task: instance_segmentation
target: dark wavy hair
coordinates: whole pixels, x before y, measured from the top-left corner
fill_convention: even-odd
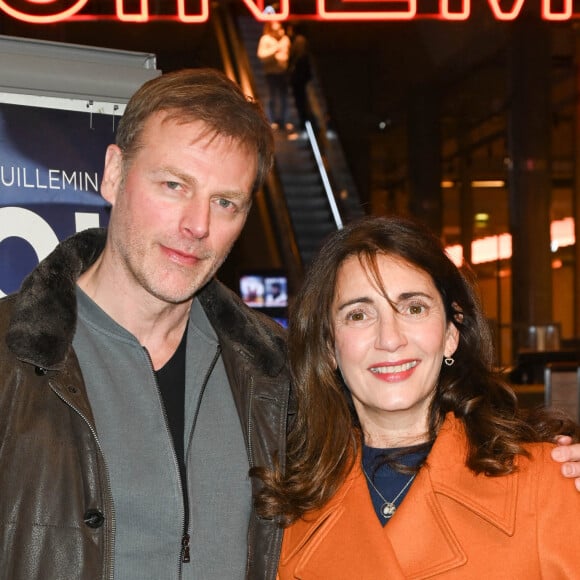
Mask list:
[[[274,148],[274,139],[270,125],[259,103],[243,94],[239,86],[218,70],[207,68],[181,70],[164,74],[145,82],[132,96],[119,123],[116,135],[116,143],[123,152],[124,159],[130,162],[134,154],[140,146],[140,139],[144,125],[151,115],[161,111],[167,113],[167,118],[185,123],[202,120],[211,132],[231,138],[242,143],[251,151],[255,151],[258,159],[257,174],[252,191],[259,189],[265,180],[273,164]]]
[[[493,368],[494,354],[491,334],[472,280],[458,269],[445,252],[441,242],[420,223],[401,217],[367,217],[350,224],[330,236],[311,266],[291,311],[289,337],[290,364],[297,403],[297,414],[289,435],[286,456],[275,470],[254,469],[265,485],[255,500],[258,512],[265,517],[279,516],[286,525],[310,510],[322,507],[338,489],[351,468],[362,440],[362,435],[350,396],[334,364],[334,339],[332,308],[338,271],[347,258],[356,255],[379,284],[376,256],[385,255],[400,258],[430,275],[442,299],[447,319],[459,329],[459,341],[453,366],[442,365],[428,417],[429,439],[434,441],[447,412],[453,412],[465,425],[469,448],[466,464],[474,472],[494,476],[509,474],[516,469],[516,455],[528,455],[522,444],[551,439],[558,433],[575,434],[575,424],[547,413],[538,413],[534,420],[537,430],[521,416],[515,394]]]

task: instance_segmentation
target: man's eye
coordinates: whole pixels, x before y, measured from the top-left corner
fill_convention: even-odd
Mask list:
[[[221,198],[223,199],[219,199],[218,202],[220,206],[226,209],[232,208],[234,206],[233,202],[227,199]]]
[[[169,189],[173,190],[177,190],[180,186],[181,185],[177,182],[173,181],[167,181],[166,184]]]

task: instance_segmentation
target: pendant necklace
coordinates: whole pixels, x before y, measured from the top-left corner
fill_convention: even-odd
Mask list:
[[[399,492],[394,499],[390,501],[385,498],[377,488],[365,470],[364,466],[361,466],[364,474],[367,480],[383,502],[380,509],[382,516],[388,520],[392,518],[395,513],[397,508],[395,504],[401,495],[405,492],[412,482],[416,476],[416,473],[411,476],[404,486]]]

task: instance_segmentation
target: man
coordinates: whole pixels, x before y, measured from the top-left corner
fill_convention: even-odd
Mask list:
[[[166,74],[145,84],[132,98],[118,129],[117,144],[108,147],[101,190],[113,207],[107,235],[95,229],[65,240],[24,282],[21,291],[0,301],[0,579],[5,580],[71,580],[274,579],[282,534],[277,522],[259,519],[250,508],[255,481],[247,476],[251,466],[271,466],[274,456],[284,457],[289,395],[282,328],[249,308],[213,278],[245,223],[253,192],[261,185],[272,163],[273,141],[269,126],[257,104],[247,100],[235,85],[215,71],[197,70]],[[578,446],[560,447],[564,461],[578,459]]]
[[[289,395],[282,328],[251,310],[213,278],[243,228],[256,189],[260,187],[273,162],[273,140],[270,127],[258,104],[249,100],[222,73],[200,69],[167,74],[146,83],[132,98],[118,127],[117,142],[107,148],[101,191],[112,207],[108,233],[93,230],[76,235],[60,245],[25,281],[20,292],[0,302],[0,519],[0,578],[13,580],[134,579],[138,580],[274,578],[282,531],[276,522],[259,519],[252,511],[252,485],[248,472],[253,465],[269,465],[276,452],[284,455]]]

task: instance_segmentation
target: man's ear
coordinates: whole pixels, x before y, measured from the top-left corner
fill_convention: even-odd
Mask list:
[[[117,145],[111,144],[106,150],[104,170],[101,185],[101,194],[104,199],[114,206],[122,182],[123,168],[123,153]]]

